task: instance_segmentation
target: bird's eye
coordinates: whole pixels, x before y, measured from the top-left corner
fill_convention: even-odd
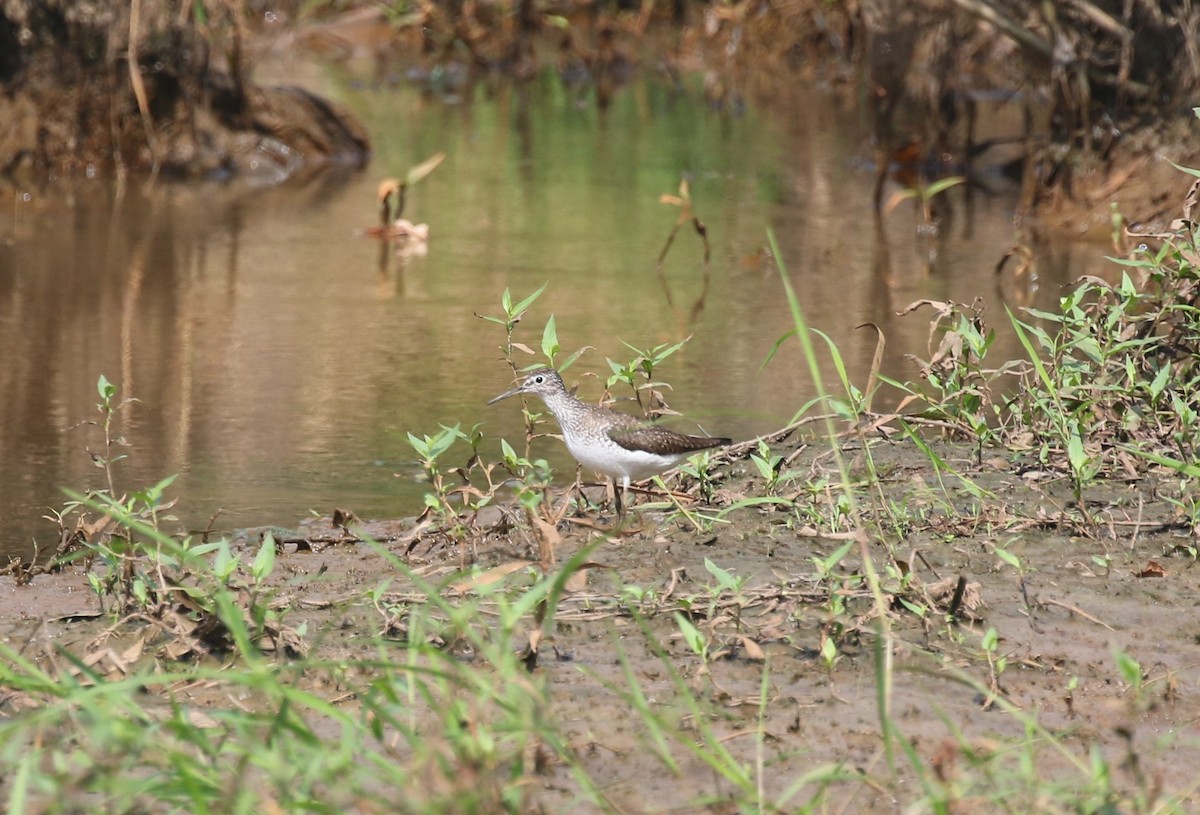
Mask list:
[[[540,375],[539,375],[534,378],[534,383],[537,384],[542,384],[545,380],[544,376]]]

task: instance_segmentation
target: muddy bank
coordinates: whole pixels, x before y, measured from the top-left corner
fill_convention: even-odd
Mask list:
[[[93,4],[66,0],[56,3],[15,2],[0,10],[0,85],[6,90],[0,97],[0,169],[7,176],[28,180],[61,175],[108,175],[127,172],[160,172],[171,176],[217,178],[240,174],[273,181],[332,162],[364,163],[370,150],[369,138],[360,124],[337,104],[295,87],[263,87],[252,82],[245,52],[245,23],[239,6],[219,3],[199,20],[196,6],[183,11],[157,0],[127,4]]]
[[[1179,13],[1163,4],[1072,4],[1056,10],[1044,5],[955,2],[836,4],[803,2],[784,6],[725,10],[683,2],[610,9],[581,2],[543,11],[532,5],[428,4],[398,17],[373,7],[217,4],[209,10],[149,0],[108,8],[73,0],[51,3],[13,2],[0,13],[0,117],[12,124],[0,133],[0,167],[45,174],[157,170],[191,177],[251,172],[281,179],[300,167],[365,159],[370,143],[361,126],[335,104],[299,88],[265,88],[253,83],[253,66],[266,48],[295,49],[333,60],[367,56],[378,64],[379,82],[397,76],[428,83],[434,92],[497,73],[521,82],[551,68],[573,89],[593,88],[600,109],[635,71],[652,70],[677,83],[689,72],[705,76],[705,94],[714,109],[735,113],[747,105],[788,104],[788,88],[798,82],[845,88],[848,100],[864,106],[873,122],[879,198],[887,173],[896,171],[918,187],[944,175],[1001,172],[1020,178],[1024,191],[1020,216],[1045,213],[1042,224],[1103,237],[1113,199],[1133,222],[1152,222],[1164,214],[1157,151],[1184,163],[1196,163],[1182,131],[1191,120],[1187,101],[1200,76],[1200,60],[1163,62],[1163,54],[1186,52],[1200,12]],[[995,98],[1009,98],[1023,120],[1005,132],[989,132],[981,110]]]
[[[922,772],[932,772],[961,806],[1057,812],[1046,791],[1085,788],[1098,759],[1112,770],[1110,801],[1153,800],[1165,793],[1195,805],[1191,768],[1200,757],[1193,724],[1200,710],[1194,665],[1200,661],[1196,630],[1185,621],[1200,587],[1192,539],[1153,482],[1095,487],[1090,497],[1095,527],[1077,529],[1078,516],[1060,512],[1069,492],[1059,479],[1035,483],[995,463],[976,468],[970,450],[939,447],[942,458],[996,498],[979,505],[948,475],[943,494],[926,458],[909,446],[877,451],[887,500],[912,512],[911,534],[899,545],[868,544],[889,601],[889,716],[914,755],[889,771],[881,736],[879,632],[857,545],[835,562],[846,536],[796,524],[791,514],[767,508],[742,510],[705,531],[646,509],[620,534],[601,533],[604,515],[564,519],[555,536],[554,555],[559,565],[587,546],[587,567],[574,577],[550,624],[528,617],[511,646],[524,651],[530,678],[544,687],[543,710],[608,803],[586,811],[723,811],[721,800],[736,800],[737,787],[687,746],[689,740],[719,743],[740,766],[760,768],[762,794],[786,808],[816,802],[872,811],[929,811]],[[528,582],[546,550],[503,520],[512,507],[494,515],[494,531],[473,543],[475,576],[459,573],[460,550],[408,521],[333,526],[326,518],[292,530],[271,530],[285,543],[267,589],[287,628],[305,631],[308,665],[364,665],[334,682],[324,667],[298,673],[296,685],[349,712],[358,707],[380,653],[401,660],[414,615],[428,614],[429,641],[485,673],[488,667],[452,633],[457,625],[422,600],[424,590],[394,570],[393,557],[440,590],[448,603],[483,602],[469,625],[488,629],[497,610],[487,593]],[[29,587],[6,585],[0,599],[3,640],[48,671],[71,671],[66,652],[110,681],[129,676],[184,652],[201,665],[213,661],[184,629],[139,616],[115,625],[99,611],[81,573],[38,576]],[[584,794],[566,765],[551,761],[522,782],[526,805],[557,812]],[[178,684],[144,698],[149,710],[182,703],[213,716],[230,703],[228,689],[208,680]],[[750,489],[748,460],[734,455],[717,473],[716,506]],[[794,466],[821,471],[822,451],[797,448]],[[250,561],[265,530],[250,530],[234,550]],[[37,698],[15,694],[4,701],[8,712],[38,709]],[[702,652],[681,631],[677,614],[686,615],[704,639]],[[806,785],[803,777],[822,768],[838,768],[833,775]],[[736,588],[715,579],[710,563],[737,578]],[[422,713],[422,731],[437,727],[437,712]],[[960,495],[959,512],[947,512],[946,495]],[[652,715],[636,712],[638,698],[651,700]],[[1121,657],[1134,660],[1136,675],[1121,671]],[[381,551],[361,542],[368,536],[383,543]],[[271,649],[284,664],[297,657]]]

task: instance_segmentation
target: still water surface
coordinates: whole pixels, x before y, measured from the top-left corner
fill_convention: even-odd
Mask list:
[[[742,438],[781,427],[813,392],[799,355],[788,349],[760,372],[767,351],[791,325],[776,268],[763,254],[772,229],[811,323],[831,335],[861,383],[874,351],[874,334],[854,327],[873,321],[888,335],[887,369],[896,376],[913,375],[905,354],[926,355],[928,320],[894,313],[917,298],[985,299],[996,322],[1002,299],[1047,307],[1078,273],[1101,271],[1102,246],[1041,246],[1037,288],[996,281],[992,267],[1013,242],[1014,190],[994,177],[992,193],[952,191],[953,215],[943,226],[931,272],[910,205],[902,205],[874,228],[867,119],[850,104],[812,88],[796,88],[767,108],[728,114],[709,110],[696,83],[679,92],[650,76],[622,90],[605,113],[546,75],[519,90],[499,82],[443,96],[326,71],[319,90],[341,99],[365,119],[377,153],[364,171],[339,170],[281,185],[93,181],[18,190],[0,220],[0,553],[28,553],[32,539],[51,546],[54,528],[39,517],[64,501],[59,488],[102,485],[89,453],[103,444],[95,426],[96,378],[102,373],[133,399],[118,429],[129,445],[116,469],[117,491],[140,488],[176,472],[181,525],[201,529],[219,508],[218,530],[263,524],[291,525],[309,513],[347,508],[366,518],[417,512],[423,490],[406,433],[483,422],[490,440],[522,436],[518,404],[483,405],[512,383],[498,352],[502,334],[475,314],[496,314],[505,287],[520,297],[549,282],[519,336],[536,348],[545,319],[554,313],[563,349],[593,346],[567,376],[609,371],[604,358],[628,359],[623,340],[641,347],[693,338],[660,372],[674,387],[670,403],[688,416],[682,428]],[[405,257],[360,232],[376,222],[375,186],[440,150],[447,160],[410,193],[406,216],[431,225],[427,252]],[[660,277],[655,263],[678,213],[658,196],[676,192],[684,173],[712,245],[711,282],[704,293],[701,244],[690,228],[680,231]],[[568,470],[562,446],[547,442],[538,452]],[[584,377],[581,395],[597,397],[601,386]]]

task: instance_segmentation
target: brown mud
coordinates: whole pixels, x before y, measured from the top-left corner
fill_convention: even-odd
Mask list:
[[[1159,495],[1154,479],[1094,485],[1087,494],[1090,525],[1073,511],[1062,476],[989,460],[976,467],[971,449],[943,448],[943,460],[991,495],[978,501],[948,474],[943,492],[927,460],[907,444],[877,446],[874,456],[892,512],[910,513],[911,533],[890,552],[878,542],[867,545],[888,599],[894,673],[890,719],[923,763],[947,784],[1030,739],[1023,719],[1036,720],[1060,745],[1035,737],[1036,778],[1072,788],[1097,748],[1113,767],[1113,787],[1151,799],[1161,789],[1198,804],[1194,772],[1200,757],[1200,633],[1194,612],[1200,588],[1194,538]],[[895,756],[902,784],[890,785],[880,723],[878,631],[857,545],[846,555],[832,584],[815,566],[848,540],[804,526],[797,512],[743,509],[704,533],[652,510],[634,514],[635,531],[606,537],[592,528],[606,520],[592,515],[561,524],[555,554],[559,564],[590,544],[585,577],[575,579],[527,665],[548,683],[548,711],[578,761],[619,812],[722,811],[728,782],[677,745],[678,773],[668,771],[626,697],[625,663],[652,705],[687,734],[697,727],[679,696],[675,676],[716,711],[706,724],[738,761],[762,768],[763,792],[773,801],[814,768],[836,763],[846,778],[823,793],[840,811],[899,811],[922,794],[902,755]],[[389,579],[386,596],[400,607],[420,597],[363,538],[373,538],[449,597],[472,593],[492,577],[520,580],[540,560],[535,543],[496,514],[494,529],[473,547],[483,577],[461,578],[458,546],[416,534],[412,520],[336,528],[326,519],[276,534],[285,543],[270,585],[288,626],[307,625],[310,660],[331,661],[378,657],[381,635],[401,660],[403,633],[365,595]],[[0,597],[0,637],[49,671],[65,669],[64,649],[113,679],[163,663],[184,640],[151,623],[109,626],[81,573],[42,575],[20,588],[6,577]],[[529,797],[546,811],[561,811],[579,791],[566,767],[550,765],[530,781]],[[225,692],[198,682],[170,688],[171,699],[204,711],[230,704]],[[717,506],[738,495],[749,482],[750,462],[736,457],[718,471]],[[354,706],[354,697],[308,671],[298,682],[340,706]],[[683,641],[673,614],[684,611],[710,644],[705,660]],[[801,450],[793,464],[816,474],[829,465],[827,450]],[[706,559],[746,581],[736,592],[720,588],[706,568]],[[1017,788],[1004,801],[1006,811],[1058,811],[1044,801],[1023,800]],[[1115,665],[1117,651],[1138,661],[1143,678],[1133,683]],[[825,637],[834,638],[839,654],[831,668],[820,657]],[[961,811],[992,811],[988,800],[967,794]],[[263,530],[247,530],[241,543],[252,558]],[[999,635],[991,661],[980,643],[989,626]],[[820,791],[810,785],[790,794],[796,806]],[[1019,560],[1019,569],[995,554],[999,546]],[[845,612],[832,612],[832,593],[845,600]],[[922,618],[903,605],[904,600],[928,608]],[[21,701],[8,697],[3,707],[20,710]],[[833,500],[817,490],[813,502]]]

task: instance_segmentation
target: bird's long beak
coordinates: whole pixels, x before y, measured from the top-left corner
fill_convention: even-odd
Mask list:
[[[495,397],[487,402],[487,405],[491,405],[502,400],[521,393],[523,388],[523,384],[515,387]]]

